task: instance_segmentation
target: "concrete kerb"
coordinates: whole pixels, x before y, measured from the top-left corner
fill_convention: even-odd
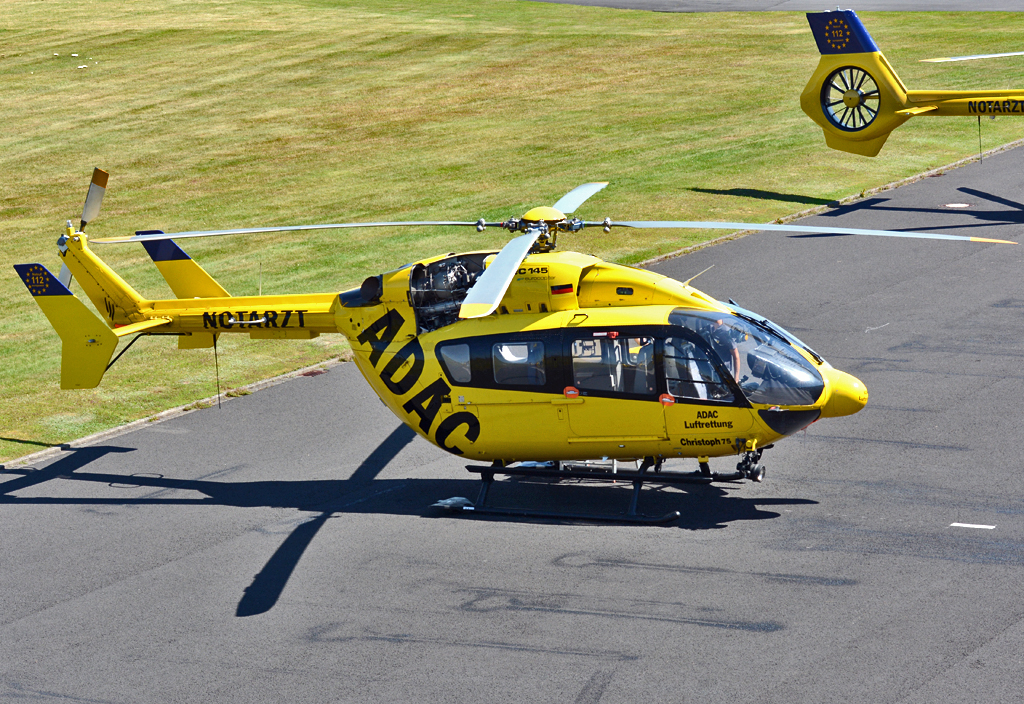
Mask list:
[[[943,173],[1009,150],[1024,145],[1024,139],[1019,139],[976,155],[899,180],[852,195],[832,203],[813,207],[775,220],[772,224],[786,224],[799,219],[820,214],[834,208],[849,204],[876,194],[915,182],[922,179]],[[645,267],[728,241],[734,240],[761,231],[755,228],[731,233],[702,243],[693,245],[643,261],[635,265],[638,269]]]
[[[76,440],[43,450],[0,464],[0,470],[21,467],[37,462],[45,461],[65,451],[77,448],[90,446],[153,424],[179,417],[189,412],[210,407],[218,403],[227,403],[238,397],[279,384],[314,371],[324,371],[349,360],[339,357],[331,359],[284,374],[247,385],[230,389],[216,395],[188,403],[129,423],[125,425],[96,433]]]

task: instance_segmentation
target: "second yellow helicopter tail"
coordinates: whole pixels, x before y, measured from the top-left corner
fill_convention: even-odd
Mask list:
[[[1024,115],[1024,89],[992,90],[907,90],[852,9],[806,14],[822,58],[801,96],[801,106],[805,113],[823,129],[827,145],[833,149],[866,156],[876,156],[890,133],[913,116]],[[979,58],[983,56],[945,58],[950,61]]]
[[[801,95],[801,106],[804,112],[823,129],[827,145],[834,149],[867,156],[877,155],[890,133],[917,113],[908,108],[908,92],[853,10],[837,10],[828,12],[808,13],[807,18],[821,55],[818,66]]]

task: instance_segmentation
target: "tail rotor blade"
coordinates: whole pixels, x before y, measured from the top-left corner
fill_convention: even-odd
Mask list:
[[[95,167],[85,203],[83,209],[81,220],[80,230],[84,231],[86,225],[98,215],[107,184],[108,180],[108,172]]]
[[[571,215],[585,201],[608,185],[608,182],[594,182],[578,186],[558,200],[552,207],[566,215]]]
[[[483,273],[469,290],[460,308],[459,317],[463,319],[483,317],[493,312],[499,304],[523,261],[540,235],[540,229],[513,239],[506,244]]]
[[[69,288],[73,277],[72,273],[66,264],[62,264],[61,270],[57,278],[65,287]]]

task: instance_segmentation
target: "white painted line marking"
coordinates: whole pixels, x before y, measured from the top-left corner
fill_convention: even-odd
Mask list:
[[[965,528],[984,529],[993,530],[997,526],[991,525],[970,524],[960,523],[952,523],[949,527],[960,527]]]

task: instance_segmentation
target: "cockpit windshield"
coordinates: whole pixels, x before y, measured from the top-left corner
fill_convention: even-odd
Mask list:
[[[785,329],[773,322],[739,306],[731,301],[723,304],[735,312],[738,316],[761,326],[768,328],[788,341],[791,345],[795,345],[800,347],[807,351],[819,364],[824,363],[824,359],[806,344]]]
[[[670,324],[684,327],[700,336],[714,351],[751,403],[787,406],[801,406],[815,404],[825,387],[822,377],[812,364],[794,350],[790,342],[766,325],[756,325],[749,320],[731,314],[677,309],[669,318]]]

